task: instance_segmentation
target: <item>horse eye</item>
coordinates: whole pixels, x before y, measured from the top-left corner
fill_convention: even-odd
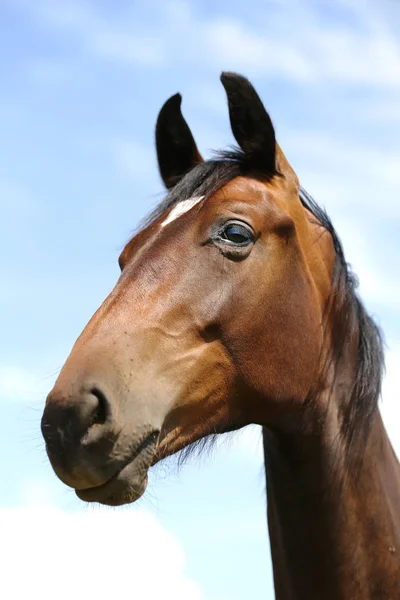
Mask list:
[[[252,233],[249,228],[243,225],[236,223],[230,223],[225,226],[220,233],[219,236],[223,241],[227,241],[233,244],[238,245],[248,245],[253,239]]]

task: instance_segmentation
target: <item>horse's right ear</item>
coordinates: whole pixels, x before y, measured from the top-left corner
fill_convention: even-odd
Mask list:
[[[223,72],[221,76],[221,81],[227,94],[231,127],[235,138],[246,157],[248,165],[268,175],[276,175],[276,144],[274,128],[270,117],[257,93],[251,83],[244,77],[235,73]]]
[[[156,145],[158,162],[160,174],[167,189],[171,188],[192,168],[203,160],[198,150],[192,134],[181,112],[181,104],[182,98],[180,94],[176,94],[167,100],[160,111],[157,121],[156,128]]]

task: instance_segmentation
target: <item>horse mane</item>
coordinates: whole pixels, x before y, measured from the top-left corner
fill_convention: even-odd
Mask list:
[[[346,261],[341,241],[328,215],[303,188],[300,188],[300,199],[304,207],[311,212],[324,229],[330,233],[335,251],[335,262],[330,294],[326,308],[326,320],[329,324],[331,339],[331,351],[325,366],[325,371],[331,366],[333,370],[333,384],[335,381],[341,360],[345,359],[344,352],[347,343],[354,335],[358,335],[358,357],[350,395],[342,409],[342,424],[348,449],[355,447],[362,437],[366,439],[374,416],[377,410],[381,391],[384,368],[384,354],[382,333],[364,306],[358,294],[358,279]]]
[[[329,338],[330,350],[322,370],[322,378],[330,370],[333,374],[333,385],[338,374],[341,361],[345,359],[344,353],[349,340],[358,335],[358,357],[350,394],[342,408],[342,423],[349,453],[352,448],[358,446],[355,442],[367,436],[374,416],[377,410],[381,389],[384,366],[384,356],[382,335],[379,328],[366,310],[358,294],[358,280],[346,261],[341,241],[328,215],[301,186],[299,196],[302,204],[331,235],[335,251],[335,261],[333,279],[324,317],[324,321],[329,324]],[[141,228],[149,226],[167,210],[178,202],[194,196],[204,196],[203,203],[213,194],[236,177],[242,175],[248,175],[265,181],[266,175],[249,172],[245,155],[240,149],[234,149],[216,153],[214,158],[196,165],[170,190],[166,197],[141,224]],[[217,436],[214,432],[210,431],[208,436],[189,446],[179,453],[179,464],[195,451],[201,451],[214,441]],[[313,404],[311,397],[309,405]]]

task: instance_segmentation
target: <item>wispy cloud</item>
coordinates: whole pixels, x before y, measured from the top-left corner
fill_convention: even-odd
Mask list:
[[[313,68],[305,53],[300,51],[294,43],[290,44],[286,38],[277,36],[276,31],[272,38],[269,31],[258,31],[251,28],[238,21],[226,19],[204,22],[202,30],[204,48],[207,48],[206,58],[224,65],[226,70],[242,70],[253,73],[274,75],[280,78],[286,78],[296,81],[310,81],[313,77]]]
[[[398,388],[399,390],[398,379],[398,373],[400,365],[400,345],[392,345],[386,355],[386,374],[383,386],[382,401],[380,406],[383,419],[391,440],[392,444],[397,455],[400,461],[400,433],[399,429],[400,417],[400,410]]]
[[[76,595],[78,590],[79,597],[95,597],[99,600],[129,596],[154,600],[162,597],[177,600],[203,600],[203,595],[198,584],[185,575],[185,559],[182,549],[174,537],[148,512],[143,510],[125,511],[97,510],[70,515],[47,503],[19,508],[0,508],[0,525],[2,533],[2,551],[0,552],[3,570],[1,588],[9,600],[39,596],[44,600],[52,600],[56,595],[59,600],[67,600]],[[20,536],[15,532],[23,532],[23,544]],[[21,577],[21,565],[25,574]]]
[[[370,306],[379,307],[380,312],[384,313],[388,309],[394,313],[400,315],[400,270],[398,266],[392,269],[382,269],[381,265],[381,261],[376,259],[376,249],[369,242],[368,233],[358,230],[356,219],[348,223],[343,222],[338,223],[338,228],[345,250],[347,259],[352,266],[360,283],[360,290],[364,301]],[[380,236],[382,247],[385,248],[385,235]]]
[[[347,207],[351,206],[355,209],[371,209],[376,210],[378,197],[380,214],[400,217],[400,203],[397,197],[392,195],[391,190],[400,188],[400,150],[381,147],[373,146],[372,140],[363,144],[354,140],[350,132],[339,134],[328,128],[323,131],[310,130],[304,131],[291,129],[283,131],[285,152],[295,167],[301,170],[302,177],[316,185],[317,190],[324,192],[317,197],[327,203],[327,199],[333,200],[330,206],[341,203]],[[334,192],[335,200],[331,199]]]
[[[182,2],[161,3],[153,2],[148,8],[154,12],[153,23],[138,27],[136,11],[125,6],[111,15],[105,14],[99,6],[89,2],[37,2],[33,5],[20,1],[15,4],[35,17],[38,23],[57,28],[69,34],[89,52],[98,57],[145,66],[175,65],[189,63],[218,66],[225,69],[242,69],[250,74],[269,75],[302,83],[330,81],[341,82],[354,86],[361,84],[400,88],[400,44],[384,12],[370,2],[341,3],[344,17],[340,23],[324,18],[320,4],[311,1],[305,2],[281,3],[269,2],[258,13],[252,24],[242,22],[237,19],[218,16],[209,17],[188,3]]]

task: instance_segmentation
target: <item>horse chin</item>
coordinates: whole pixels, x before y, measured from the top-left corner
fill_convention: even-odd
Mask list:
[[[80,490],[75,490],[76,495],[82,500],[86,502],[96,502],[105,505],[114,507],[132,503],[139,499],[144,493],[147,486],[148,478],[146,473],[142,479],[138,481],[125,481],[121,484],[119,478],[106,483],[101,486]]]
[[[135,454],[134,458],[102,485],[90,487],[85,489],[76,489],[75,492],[80,499],[87,502],[95,502],[110,506],[118,506],[135,502],[143,495],[147,487],[148,479],[148,469],[152,465],[157,444],[157,435],[151,434],[147,439],[140,452]]]

